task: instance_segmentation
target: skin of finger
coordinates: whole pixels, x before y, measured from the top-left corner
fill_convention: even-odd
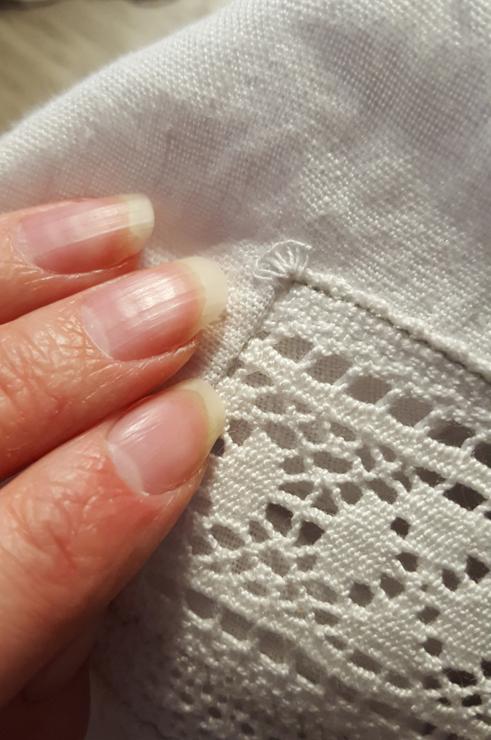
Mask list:
[[[87,661],[96,640],[102,618],[98,616],[85,625],[83,630],[69,645],[64,648],[43,668],[30,681],[24,689],[23,694],[27,699],[37,700],[54,693],[77,673],[82,665]]]
[[[0,216],[0,324],[10,321],[39,307],[49,304],[106,281],[123,275],[136,269],[139,263],[139,255],[132,256],[115,267],[82,274],[68,275],[51,274],[25,262],[14,247],[12,236],[20,219],[27,213],[31,213],[50,206],[40,206],[36,208],[18,211]]]
[[[26,262],[15,249],[13,239],[18,223],[26,214],[30,214],[50,208],[52,204],[46,204],[1,215],[0,216],[0,324],[10,321],[41,306],[49,304],[88,288],[132,271],[139,266],[139,255],[135,255],[113,267],[83,274],[63,275],[52,274]]]
[[[111,359],[89,340],[82,325],[79,308],[80,294],[34,312],[8,325],[0,335],[0,478],[10,475],[63,442],[88,428],[110,414],[136,400],[174,375],[190,358],[196,346],[195,340],[176,350],[146,360],[120,361]]]
[[[203,471],[199,470],[175,492],[152,496],[135,493],[118,476],[107,451],[106,436],[113,421],[111,420],[51,453],[25,471],[3,489],[0,504],[0,704],[5,704],[44,666],[79,634],[86,623],[100,613],[136,572],[177,520],[199,484]]]
[[[7,706],[0,710],[0,737],[10,740],[83,740],[86,734],[88,726],[90,703],[89,671],[86,664],[71,679],[55,693],[38,702],[29,701],[21,693]]]

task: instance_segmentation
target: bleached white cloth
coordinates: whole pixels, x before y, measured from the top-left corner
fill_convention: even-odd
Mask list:
[[[98,656],[100,699],[91,736],[98,740],[172,738],[338,739],[443,737],[487,738],[491,731],[491,424],[491,97],[491,7],[486,0],[236,0],[219,13],[147,49],[120,60],[28,118],[0,140],[0,207],[5,210],[61,197],[129,191],[147,192],[157,207],[157,226],[149,251],[149,264],[193,251],[217,257],[231,275],[232,293],[227,321],[207,337],[197,366],[219,385],[228,402],[230,424],[207,481],[188,516],[112,610]]]

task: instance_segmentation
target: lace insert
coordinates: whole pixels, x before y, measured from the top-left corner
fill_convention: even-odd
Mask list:
[[[216,446],[209,475],[190,512],[135,583],[114,606],[103,649],[110,651],[114,686],[158,737],[275,740],[442,738],[488,738],[491,733],[491,390],[483,379],[361,307],[305,285],[293,284],[278,298],[256,337],[252,338],[219,388],[228,403],[229,430]],[[131,696],[126,687],[139,683],[141,696]]]

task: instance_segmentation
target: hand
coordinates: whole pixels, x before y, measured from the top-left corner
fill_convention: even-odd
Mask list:
[[[199,380],[170,385],[161,393],[125,409],[175,374],[192,356],[200,329],[219,315],[225,304],[225,283],[223,273],[209,260],[193,258],[135,272],[140,251],[154,224],[151,204],[141,195],[49,205],[0,216],[0,479],[20,473],[0,490],[0,737],[10,740],[82,740],[86,730],[89,700],[87,659],[96,623],[107,604],[138,569],[176,521],[199,484],[207,456],[223,425],[222,405],[211,387]]]

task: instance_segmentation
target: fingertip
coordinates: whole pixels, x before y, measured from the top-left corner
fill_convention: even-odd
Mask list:
[[[155,222],[155,215],[153,206],[150,200],[146,195],[137,193],[122,195],[121,198],[127,203],[128,211],[128,226],[130,237],[130,241],[135,252],[139,252],[151,235],[153,231]]]
[[[141,251],[154,226],[154,212],[150,200],[142,194],[127,194],[100,198],[68,201],[52,204],[43,208],[37,208],[23,212],[17,221],[13,220],[12,246],[25,262],[50,273],[71,275],[114,267],[128,257]]]
[[[116,422],[108,434],[108,447],[117,473],[135,492],[143,494],[161,495],[174,490],[187,481],[204,463],[215,441],[223,429],[224,417],[223,404],[210,385],[199,379],[180,383],[132,409]]]

